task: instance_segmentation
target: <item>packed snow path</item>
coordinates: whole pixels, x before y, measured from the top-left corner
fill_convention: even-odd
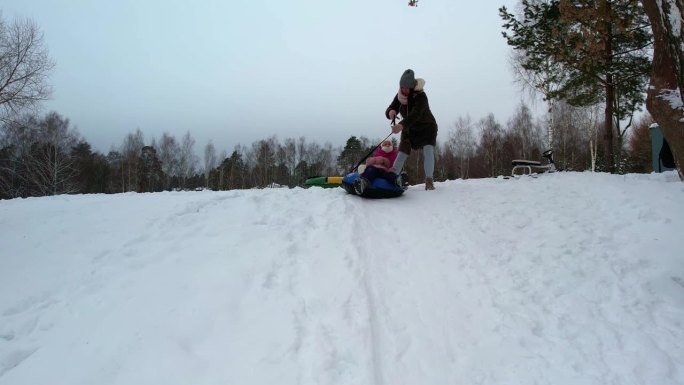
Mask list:
[[[339,189],[274,189],[245,191],[67,196],[0,201],[0,385],[57,384],[358,384],[381,385],[412,384],[684,384],[684,183],[676,182],[673,174],[630,176],[582,173],[560,173],[516,180],[491,179],[439,182],[435,191],[427,192],[417,185],[395,200],[362,200]]]

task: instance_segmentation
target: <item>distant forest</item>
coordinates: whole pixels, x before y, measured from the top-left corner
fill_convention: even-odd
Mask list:
[[[63,194],[139,192],[206,189],[219,190],[302,186],[306,179],[313,176],[344,175],[379,143],[380,138],[350,137],[344,145],[320,144],[303,137],[279,139],[274,136],[257,141],[248,146],[238,145],[229,153],[225,150],[217,151],[211,141],[198,150],[190,131],[179,139],[167,133],[160,137],[147,140],[140,130],[128,134],[117,149],[104,154],[92,150],[91,145],[72,128],[68,119],[55,112],[51,112],[42,117],[29,115],[3,123],[0,135],[0,199]],[[435,176],[436,180],[494,177],[510,174],[512,159],[541,160],[545,139],[542,122],[534,119],[528,107],[522,104],[513,118],[502,124],[491,114],[476,121],[468,117],[459,118],[451,127],[443,127],[439,130]],[[566,170],[587,170],[604,171],[598,135],[600,124],[597,109],[576,108],[564,103],[556,103],[553,112],[555,127],[552,146],[557,167]],[[651,172],[650,118],[646,117],[633,125],[628,140],[620,140],[616,146],[618,172]],[[405,167],[411,181],[422,183],[423,178],[421,151],[413,151]]]

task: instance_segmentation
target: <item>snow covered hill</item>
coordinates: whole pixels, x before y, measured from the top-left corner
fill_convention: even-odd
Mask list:
[[[242,191],[66,196],[0,201],[0,385],[267,384],[441,385],[448,384],[684,384],[684,185],[673,174],[624,176],[584,173],[560,173],[535,177],[438,182],[432,193],[414,185],[399,199],[371,201],[348,195],[341,189],[275,189]]]

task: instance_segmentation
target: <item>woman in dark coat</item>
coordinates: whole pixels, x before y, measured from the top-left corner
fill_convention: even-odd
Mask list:
[[[400,89],[387,109],[385,114],[388,119],[393,120],[401,113],[403,120],[391,128],[394,133],[401,133],[398,156],[393,165],[394,172],[399,175],[412,149],[417,150],[422,148],[424,157],[425,185],[426,190],[434,190],[433,176],[435,164],[434,150],[438,128],[436,121],[429,107],[428,99],[424,91],[425,80],[421,79],[416,79],[413,70],[407,69],[400,78]]]

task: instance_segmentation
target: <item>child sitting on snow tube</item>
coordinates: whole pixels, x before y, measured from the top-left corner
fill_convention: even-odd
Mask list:
[[[384,140],[373,156],[367,159],[365,169],[354,182],[354,191],[361,196],[366,189],[375,179],[380,178],[387,180],[392,185],[396,184],[401,188],[401,182],[392,167],[397,156],[397,151],[390,140]]]

